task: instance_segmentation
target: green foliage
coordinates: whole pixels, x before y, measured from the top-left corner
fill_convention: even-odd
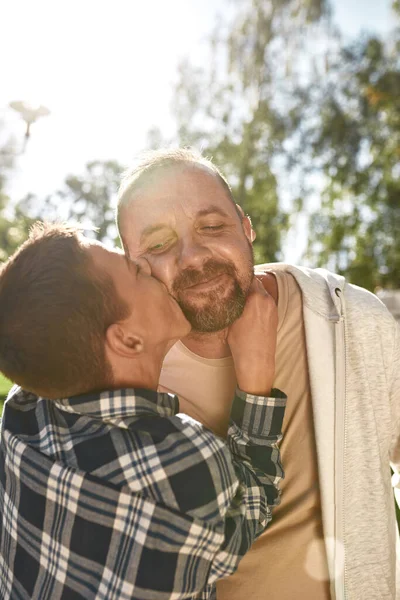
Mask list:
[[[7,181],[13,171],[16,155],[16,146],[15,141],[12,136],[8,134],[4,124],[0,121],[0,136],[1,140],[0,145],[0,263],[6,259],[8,255],[14,251],[25,238],[26,232],[30,224],[24,215],[20,214],[15,215],[9,208],[9,204],[10,200],[5,190]]]
[[[304,135],[310,144],[311,158],[323,172],[325,184],[322,193],[321,206],[311,215],[308,254],[320,266],[327,266],[345,275],[353,282],[373,290],[377,287],[400,287],[400,97],[400,55],[396,50],[400,40],[399,29],[385,40],[374,37],[362,38],[351,46],[343,48],[331,66],[328,82],[321,91],[318,103],[319,116],[315,118],[314,127],[308,129]]]
[[[14,205],[12,218],[6,218],[1,214],[6,205],[0,205],[0,243],[1,253],[0,260],[4,260],[27,238],[30,226],[37,220],[60,221],[74,222],[89,230],[88,234],[101,241],[108,241],[115,244],[119,244],[115,222],[114,210],[115,200],[122,173],[124,169],[118,162],[111,161],[92,161],[86,165],[85,172],[81,175],[68,175],[62,188],[42,200],[33,194],[29,194]]]
[[[15,209],[13,217],[7,217],[4,215],[7,204],[0,205],[0,263],[6,260],[9,255],[11,255],[28,236],[29,229],[35,219],[32,219],[19,209]]]
[[[257,262],[280,260],[282,243],[289,226],[295,222],[296,214],[307,207],[310,214],[308,257],[313,265],[326,266],[347,276],[354,282],[371,289],[377,286],[399,287],[400,259],[399,229],[400,225],[400,26],[383,40],[375,36],[363,37],[348,47],[341,47],[339,37],[331,30],[329,0],[236,0],[217,23],[208,43],[209,60],[202,69],[184,60],[179,67],[172,101],[177,133],[175,139],[166,141],[158,128],[149,131],[149,146],[156,147],[171,143],[196,146],[212,157],[228,178],[237,201],[252,218],[257,234],[255,253]],[[13,164],[13,141],[0,142],[0,260],[4,260],[26,237],[30,225],[35,219],[70,220],[99,228],[94,235],[100,240],[117,241],[112,206],[123,168],[115,161],[92,161],[82,174],[68,176],[63,187],[44,199],[29,195],[10,208],[4,185]],[[319,207],[311,212],[309,199],[313,194],[316,180],[322,188]],[[290,202],[284,209],[281,201],[283,188]],[[400,15],[400,2],[393,2],[394,15]],[[325,50],[318,54],[321,39]]]
[[[0,402],[4,401],[12,385],[13,384],[9,381],[0,373]],[[0,409],[0,413],[1,415],[1,411]]]
[[[81,175],[68,175],[62,188],[43,200],[39,199],[33,195],[29,195],[16,205],[18,210],[37,219],[53,221],[65,221],[78,223],[85,228],[95,228],[92,236],[101,241],[111,241],[117,244],[117,233],[115,223],[114,207],[116,195],[124,168],[118,162],[111,160],[107,161],[93,161],[88,163],[85,168],[85,172]]]
[[[329,14],[328,3],[324,0],[270,0],[242,0],[235,3],[236,10],[232,20],[225,19],[218,22],[209,41],[209,67],[201,69],[184,60],[180,65],[173,100],[173,111],[177,128],[177,143],[181,145],[193,145],[202,149],[206,155],[211,156],[227,177],[233,189],[235,199],[252,217],[257,234],[255,252],[257,261],[276,260],[281,258],[282,239],[289,226],[289,217],[278,200],[277,163],[285,158],[284,144],[292,132],[291,115],[288,119],[291,92],[306,58],[306,34],[317,28]],[[151,141],[160,142],[159,132],[152,130]]]

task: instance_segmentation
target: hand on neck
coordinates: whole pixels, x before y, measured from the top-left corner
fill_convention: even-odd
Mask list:
[[[223,358],[231,355],[231,351],[227,342],[228,328],[220,331],[211,333],[204,333],[192,331],[189,335],[181,340],[184,345],[192,352],[204,358]],[[264,273],[257,273],[257,277],[261,282],[266,290],[273,298],[276,304],[278,304],[278,289],[275,275],[269,271]]]

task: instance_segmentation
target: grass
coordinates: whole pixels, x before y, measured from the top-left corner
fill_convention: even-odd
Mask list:
[[[1,416],[3,405],[3,403],[12,384],[12,383],[5,378],[0,374],[0,414]]]

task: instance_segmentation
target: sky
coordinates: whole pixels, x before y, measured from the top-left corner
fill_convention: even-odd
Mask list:
[[[22,149],[24,125],[18,114],[7,106],[11,101],[20,100],[48,107],[51,113],[32,126],[31,137],[24,153],[19,157],[9,190],[15,198],[29,192],[45,194],[59,188],[68,173],[80,174],[88,161],[98,159],[115,159],[127,166],[134,155],[145,147],[147,130],[158,125],[166,136],[173,133],[173,124],[170,112],[172,90],[178,62],[187,57],[200,65],[206,56],[206,38],[213,26],[217,14],[229,7],[229,0],[31,0],[3,0],[0,9],[0,54],[2,58],[0,96],[0,119],[13,128]],[[333,0],[335,20],[349,38],[364,29],[385,32],[390,26],[389,0]]]
[[[0,46],[0,55],[9,57],[2,64],[2,84],[0,94],[0,117],[7,118],[23,137],[23,125],[7,106],[11,100],[22,100],[47,106],[52,114],[33,125],[27,151],[20,160],[14,186],[37,191],[33,188],[50,189],[61,182],[67,172],[80,170],[88,160],[115,158],[126,162],[145,145],[147,130],[157,123],[168,132],[171,128],[170,97],[178,61],[187,55],[195,57],[201,50],[201,41],[213,21],[214,1],[156,0],[102,1],[84,0],[64,2],[41,0],[30,1],[12,0],[2,7]]]

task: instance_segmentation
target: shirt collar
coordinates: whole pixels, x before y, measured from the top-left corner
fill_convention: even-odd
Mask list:
[[[124,388],[99,392],[88,393],[57,400],[46,400],[20,388],[9,398],[8,402],[21,405],[41,401],[52,402],[60,409],[68,412],[90,416],[104,420],[123,419],[129,417],[147,416],[154,415],[165,417],[173,416],[179,412],[179,402],[177,396],[166,393],[161,393],[151,390],[136,388]]]

